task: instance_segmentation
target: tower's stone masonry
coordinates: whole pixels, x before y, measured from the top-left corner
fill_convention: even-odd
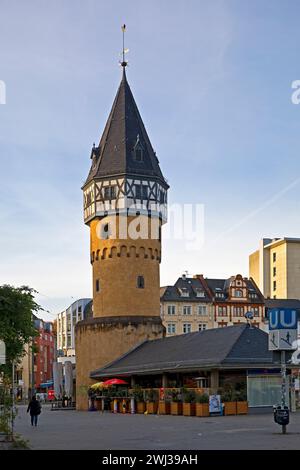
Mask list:
[[[165,335],[165,330],[159,317],[140,316],[124,317],[125,316],[113,317],[97,317],[79,322],[76,326],[76,350],[82,352],[77,356],[76,367],[76,373],[77,389],[76,398],[77,410],[86,410],[88,405],[87,396],[87,390],[89,385],[95,382],[89,378],[89,372],[108,364],[122,355],[138,344],[148,339],[158,339]]]

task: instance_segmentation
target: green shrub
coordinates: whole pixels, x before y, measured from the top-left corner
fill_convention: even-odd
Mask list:
[[[146,401],[149,402],[154,402],[158,401],[158,391],[153,389],[151,389],[146,391]]]
[[[209,403],[209,396],[207,394],[203,393],[196,395],[196,399],[197,403]]]
[[[143,391],[140,386],[136,386],[132,389],[131,394],[131,395],[136,401],[137,402],[144,402],[144,395]]]
[[[183,399],[184,403],[194,403],[195,401],[195,392],[191,390],[187,391],[186,390],[183,394]]]

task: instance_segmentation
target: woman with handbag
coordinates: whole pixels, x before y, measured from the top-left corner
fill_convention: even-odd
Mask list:
[[[31,422],[32,427],[33,425],[37,426],[38,416],[41,412],[41,405],[39,401],[37,400],[35,395],[34,395],[31,400],[29,404],[27,410],[27,414],[30,410]]]

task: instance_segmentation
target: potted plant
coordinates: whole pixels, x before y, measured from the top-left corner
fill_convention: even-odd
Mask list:
[[[114,409],[114,398],[113,393],[110,398],[110,409],[113,413]]]
[[[158,411],[159,409],[159,414],[166,415],[166,414],[170,414],[171,410],[171,397],[170,393],[166,392],[163,398],[159,400],[159,406]]]
[[[236,401],[234,395],[232,388],[227,390],[225,390],[221,396],[221,400],[223,404],[224,403],[225,406],[224,411],[224,415],[236,415],[237,411]]]
[[[97,409],[95,405],[96,392],[95,394],[95,392],[90,386],[88,390],[89,404],[89,411],[96,411]]]
[[[201,417],[208,417],[209,415],[209,397],[207,394],[203,393],[199,394],[197,394],[196,399],[196,416]]]
[[[146,408],[146,404],[144,400],[144,395],[143,391],[140,387],[136,386],[133,390],[132,392],[136,402],[136,409],[137,413],[142,414],[145,412]]]
[[[182,396],[179,390],[172,390],[171,395],[172,393],[171,410],[171,415],[181,415],[183,411],[182,400]]]
[[[236,392],[236,402],[237,414],[247,414],[248,412],[248,408],[247,393],[245,389],[239,390],[241,391]]]
[[[156,390],[152,389],[146,392],[146,409],[148,414],[155,414],[157,413],[158,405],[158,394]]]
[[[184,391],[183,396],[183,415],[186,416],[194,416],[195,414],[196,409],[195,400],[195,392],[192,390],[187,390],[189,391]]]

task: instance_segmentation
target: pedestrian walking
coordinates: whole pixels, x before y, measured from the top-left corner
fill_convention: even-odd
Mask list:
[[[32,427],[33,425],[37,426],[38,416],[41,412],[41,405],[39,401],[37,400],[35,395],[34,395],[31,400],[29,404],[27,410],[27,414],[30,410],[31,422]]]

